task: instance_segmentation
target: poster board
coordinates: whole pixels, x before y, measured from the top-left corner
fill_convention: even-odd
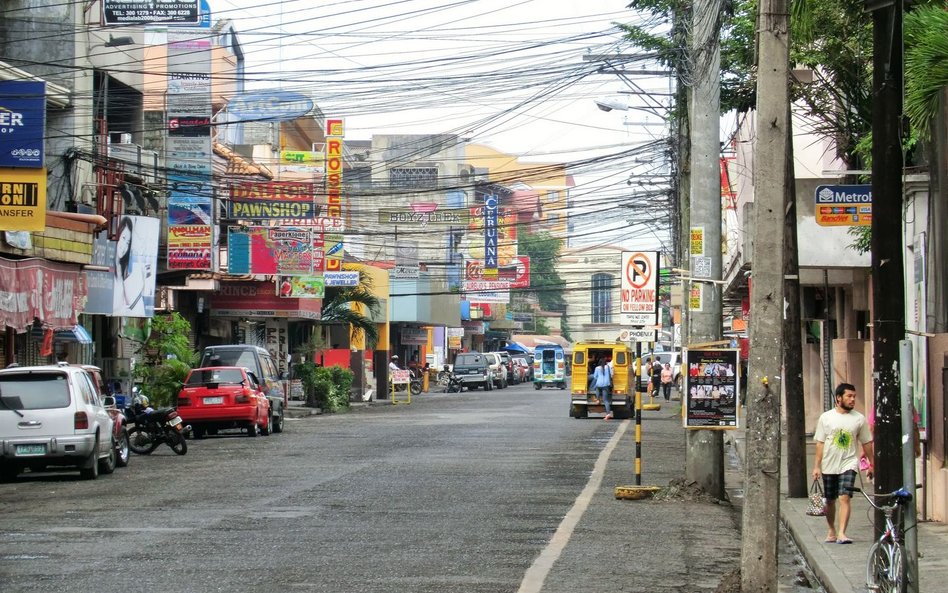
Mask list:
[[[685,375],[683,385],[683,426],[688,429],[722,429],[731,430],[739,428],[739,390],[740,382],[739,349],[685,348],[684,355]]]

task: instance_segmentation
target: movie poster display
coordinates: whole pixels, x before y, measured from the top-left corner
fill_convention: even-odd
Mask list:
[[[684,354],[686,373],[683,390],[685,404],[684,423],[685,428],[701,428],[734,429],[739,427],[738,405],[740,380],[739,357],[739,349],[685,349]]]

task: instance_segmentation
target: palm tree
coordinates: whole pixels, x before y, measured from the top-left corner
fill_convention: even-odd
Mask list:
[[[368,316],[358,311],[353,305],[357,305],[360,310],[376,313],[381,305],[380,300],[370,292],[372,285],[370,276],[359,270],[359,285],[354,287],[327,287],[322,307],[320,325],[341,324],[348,324],[350,329],[350,341],[357,339],[360,335],[365,335],[367,348],[374,348],[377,343],[379,336],[378,329],[375,322]]]

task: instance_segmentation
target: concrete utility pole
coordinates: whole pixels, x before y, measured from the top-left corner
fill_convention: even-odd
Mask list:
[[[755,215],[753,269],[751,291],[750,352],[746,419],[745,498],[742,521],[741,588],[743,592],[776,592],[781,468],[781,405],[784,314],[785,206],[788,162],[787,153],[790,120],[789,114],[789,20],[787,0],[761,0],[758,15],[758,66],[756,120],[756,140],[754,148]]]
[[[690,277],[709,280],[692,284],[701,290],[700,306],[692,310],[689,295],[683,295],[689,304],[688,333],[683,339],[685,344],[696,345],[720,341],[722,333],[722,310],[720,281],[722,276],[720,162],[720,21],[722,13],[722,0],[696,0],[693,7],[692,22],[691,65],[692,89],[690,105],[691,158],[690,197],[691,201],[690,236],[697,231],[703,238],[702,253],[690,253]],[[724,498],[723,432],[700,429],[687,431],[686,479],[695,482],[713,496]]]
[[[891,2],[866,2],[877,9],[873,10],[872,166],[873,213],[871,247],[873,363],[875,405],[874,449],[875,489],[877,493],[890,492],[904,486],[901,468],[901,434],[899,343],[905,336],[904,285],[902,233],[892,228],[894,221],[902,221],[903,190],[902,186],[903,158],[901,139],[902,95],[902,23],[903,1],[895,0]],[[884,529],[883,515],[877,511],[875,523],[877,531]],[[904,369],[906,373],[911,377],[911,369]]]

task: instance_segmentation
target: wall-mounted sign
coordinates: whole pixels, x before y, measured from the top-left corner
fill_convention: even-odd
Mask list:
[[[498,247],[498,197],[495,195],[487,195],[485,199],[483,211],[484,215],[484,264],[483,273],[486,278],[496,278],[498,273],[498,264],[499,260]]]
[[[44,167],[44,148],[46,101],[45,82],[21,81],[0,81],[0,167],[19,167],[40,168]]]
[[[267,120],[282,121],[291,120],[305,115],[313,109],[314,104],[311,99],[299,93],[287,91],[273,90],[243,94],[231,99],[227,106],[227,112],[236,121],[254,121]]]
[[[0,169],[0,230],[27,231],[41,231],[45,229],[46,223],[46,169]]]
[[[815,213],[817,225],[825,226],[870,226],[872,218],[872,196],[871,185],[818,185],[815,190]]]
[[[401,345],[426,345],[428,342],[428,330],[420,328],[402,327],[399,332],[400,338]]]
[[[315,203],[316,189],[315,184],[308,182],[275,181],[259,183],[247,182],[234,184],[230,190],[230,199],[227,205],[228,218],[254,220],[266,220],[284,218],[313,218],[319,215],[321,208]]]
[[[355,271],[336,271],[334,272],[325,272],[324,275],[325,285],[333,287],[355,287],[359,285],[359,272]]]
[[[278,276],[276,284],[278,295],[282,298],[323,298],[325,295],[325,285],[324,278],[320,276]]]
[[[684,427],[689,428],[711,428],[736,429],[738,425],[739,372],[738,349],[685,349],[684,356],[686,373],[683,390],[683,398],[685,402]]]
[[[468,208],[436,209],[421,211],[416,210],[410,207],[404,208],[380,208],[378,212],[378,221],[382,224],[393,224],[407,226],[425,227],[430,225],[466,227],[469,223],[470,212]]]
[[[199,23],[199,0],[103,0],[103,13],[106,24],[120,24],[163,23]]]

